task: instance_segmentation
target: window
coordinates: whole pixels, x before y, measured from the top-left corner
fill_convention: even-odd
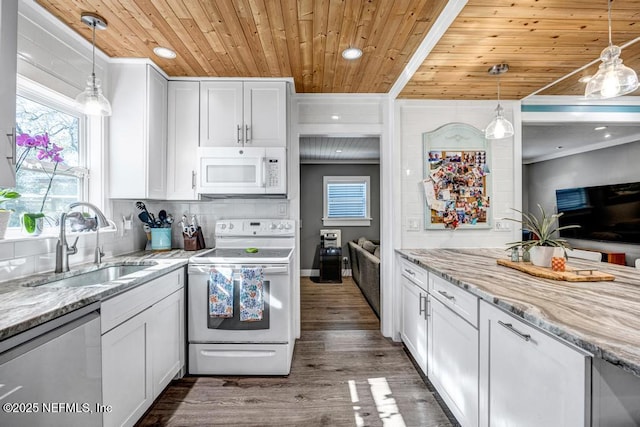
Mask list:
[[[20,90],[16,100],[16,135],[27,134],[33,136],[47,134],[51,145],[63,148],[59,153],[64,160],[59,163],[38,157],[39,148],[33,148],[27,152],[27,146],[17,146],[17,154],[19,169],[16,174],[16,190],[23,196],[13,201],[11,207],[17,213],[11,217],[10,227],[19,227],[21,214],[28,212],[42,212],[50,218],[50,225],[69,203],[85,199],[87,172],[85,158],[84,116],[54,96],[40,91],[36,93],[26,89]]]
[[[323,178],[324,196],[324,207],[323,226],[369,226],[371,222],[370,213],[370,176],[326,176]]]

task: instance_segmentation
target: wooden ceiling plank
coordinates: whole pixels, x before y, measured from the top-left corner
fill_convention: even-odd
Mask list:
[[[334,84],[334,80],[339,61],[344,61],[341,55],[340,43],[342,23],[345,18],[345,0],[330,0],[327,25],[326,52],[324,56],[323,65],[323,78],[320,92],[329,92],[333,91]]]
[[[327,31],[329,8],[329,0],[315,0],[313,12],[313,71],[313,84],[312,91],[317,93],[322,91],[322,87],[324,66],[324,61],[326,49]]]
[[[280,72],[279,76],[293,76],[291,67],[290,65],[292,61],[289,56],[287,41],[287,28],[284,19],[284,13],[282,10],[280,1],[267,1],[265,4],[269,18],[273,42],[276,58]]]
[[[298,77],[303,75],[301,55],[301,42],[299,33],[298,18],[298,9],[296,0],[280,0],[280,5],[283,17],[284,27],[286,32],[285,37],[289,61],[290,76],[294,76]],[[296,92],[300,93],[303,92],[303,86],[300,78],[294,78]]]
[[[356,9],[358,18],[356,19],[354,41],[354,46],[363,50],[363,54],[369,50],[368,45],[369,34],[371,33],[371,26],[374,18],[375,10],[375,6],[373,3],[361,0],[359,5]],[[345,70],[342,88],[345,93],[355,93],[359,79],[359,75],[362,71],[361,64],[362,58],[354,61],[348,61],[345,65]]]
[[[234,51],[241,64],[237,65],[246,73],[245,76],[252,77],[260,76],[259,58],[255,58],[250,45],[250,41],[245,36],[243,25],[238,15],[233,2],[230,0],[223,0],[214,2],[221,16],[221,22],[224,23],[225,32],[223,33],[225,42],[229,51]]]
[[[268,72],[264,77],[272,76],[277,77],[283,75],[276,50],[272,32],[275,26],[271,22],[272,18],[268,13],[264,0],[249,0],[249,5],[253,22],[255,27],[255,31],[265,59]],[[273,17],[274,23],[277,18]]]
[[[247,60],[253,61],[256,65],[257,73],[252,75],[252,77],[261,77],[268,76],[268,68],[267,61],[264,50],[262,48],[250,5],[247,0],[234,0],[229,11],[233,10],[236,19],[239,25],[239,33],[235,34],[237,39],[244,38],[247,50],[246,54],[248,55]],[[224,4],[228,2],[221,2]]]
[[[340,91],[344,91],[344,89],[337,90],[337,88],[344,88],[347,67],[351,61],[345,60],[341,54],[346,48],[354,46],[355,40],[355,29],[356,25],[355,21],[359,13],[359,5],[354,1],[346,1],[343,8],[343,15],[339,32],[340,36],[337,49],[339,54],[336,55],[335,69],[333,74],[332,87],[332,92]]]

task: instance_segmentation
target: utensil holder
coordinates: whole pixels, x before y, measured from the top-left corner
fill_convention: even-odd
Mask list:
[[[158,251],[166,251],[171,250],[172,246],[172,228],[151,228],[151,250]]]

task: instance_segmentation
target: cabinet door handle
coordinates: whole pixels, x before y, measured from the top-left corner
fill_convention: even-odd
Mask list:
[[[439,290],[438,293],[439,293],[443,296],[449,300],[453,302],[455,302],[455,297],[451,295],[450,296],[447,292]]]
[[[249,125],[245,125],[245,143],[249,144],[251,140],[250,135],[250,129]]]
[[[515,329],[511,323],[505,323],[501,321],[498,321],[499,324],[514,333],[518,336],[526,341],[530,341],[531,337],[529,334],[525,334]]]
[[[404,271],[409,274],[413,276],[415,276],[415,272],[412,271],[412,270],[405,268]]]
[[[9,142],[11,147],[11,155],[6,157],[10,162],[11,164],[15,166],[17,161],[17,157],[16,136],[16,130],[14,126],[11,131],[12,132],[5,135],[9,138]]]
[[[241,136],[242,129],[240,125],[238,123],[237,128],[237,144],[241,144],[242,142],[242,134]]]
[[[195,189],[196,187],[196,172],[192,170],[192,189]]]
[[[421,315],[424,313],[426,313],[426,298],[420,291],[419,296],[419,315]],[[423,299],[425,302],[424,307],[423,304]]]

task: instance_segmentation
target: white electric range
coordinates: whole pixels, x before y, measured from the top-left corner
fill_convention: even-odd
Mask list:
[[[189,373],[200,375],[285,375],[289,373],[295,340],[293,322],[293,299],[292,260],[295,241],[295,220],[254,220],[219,220],[215,227],[215,248],[190,258],[188,270],[188,331]],[[240,302],[244,275],[247,269],[260,272],[263,308],[259,320],[242,320],[240,314]],[[233,294],[228,293],[227,306],[231,312],[228,317],[220,317],[220,313],[212,313],[210,284],[217,279],[211,272],[227,272],[232,283]]]

